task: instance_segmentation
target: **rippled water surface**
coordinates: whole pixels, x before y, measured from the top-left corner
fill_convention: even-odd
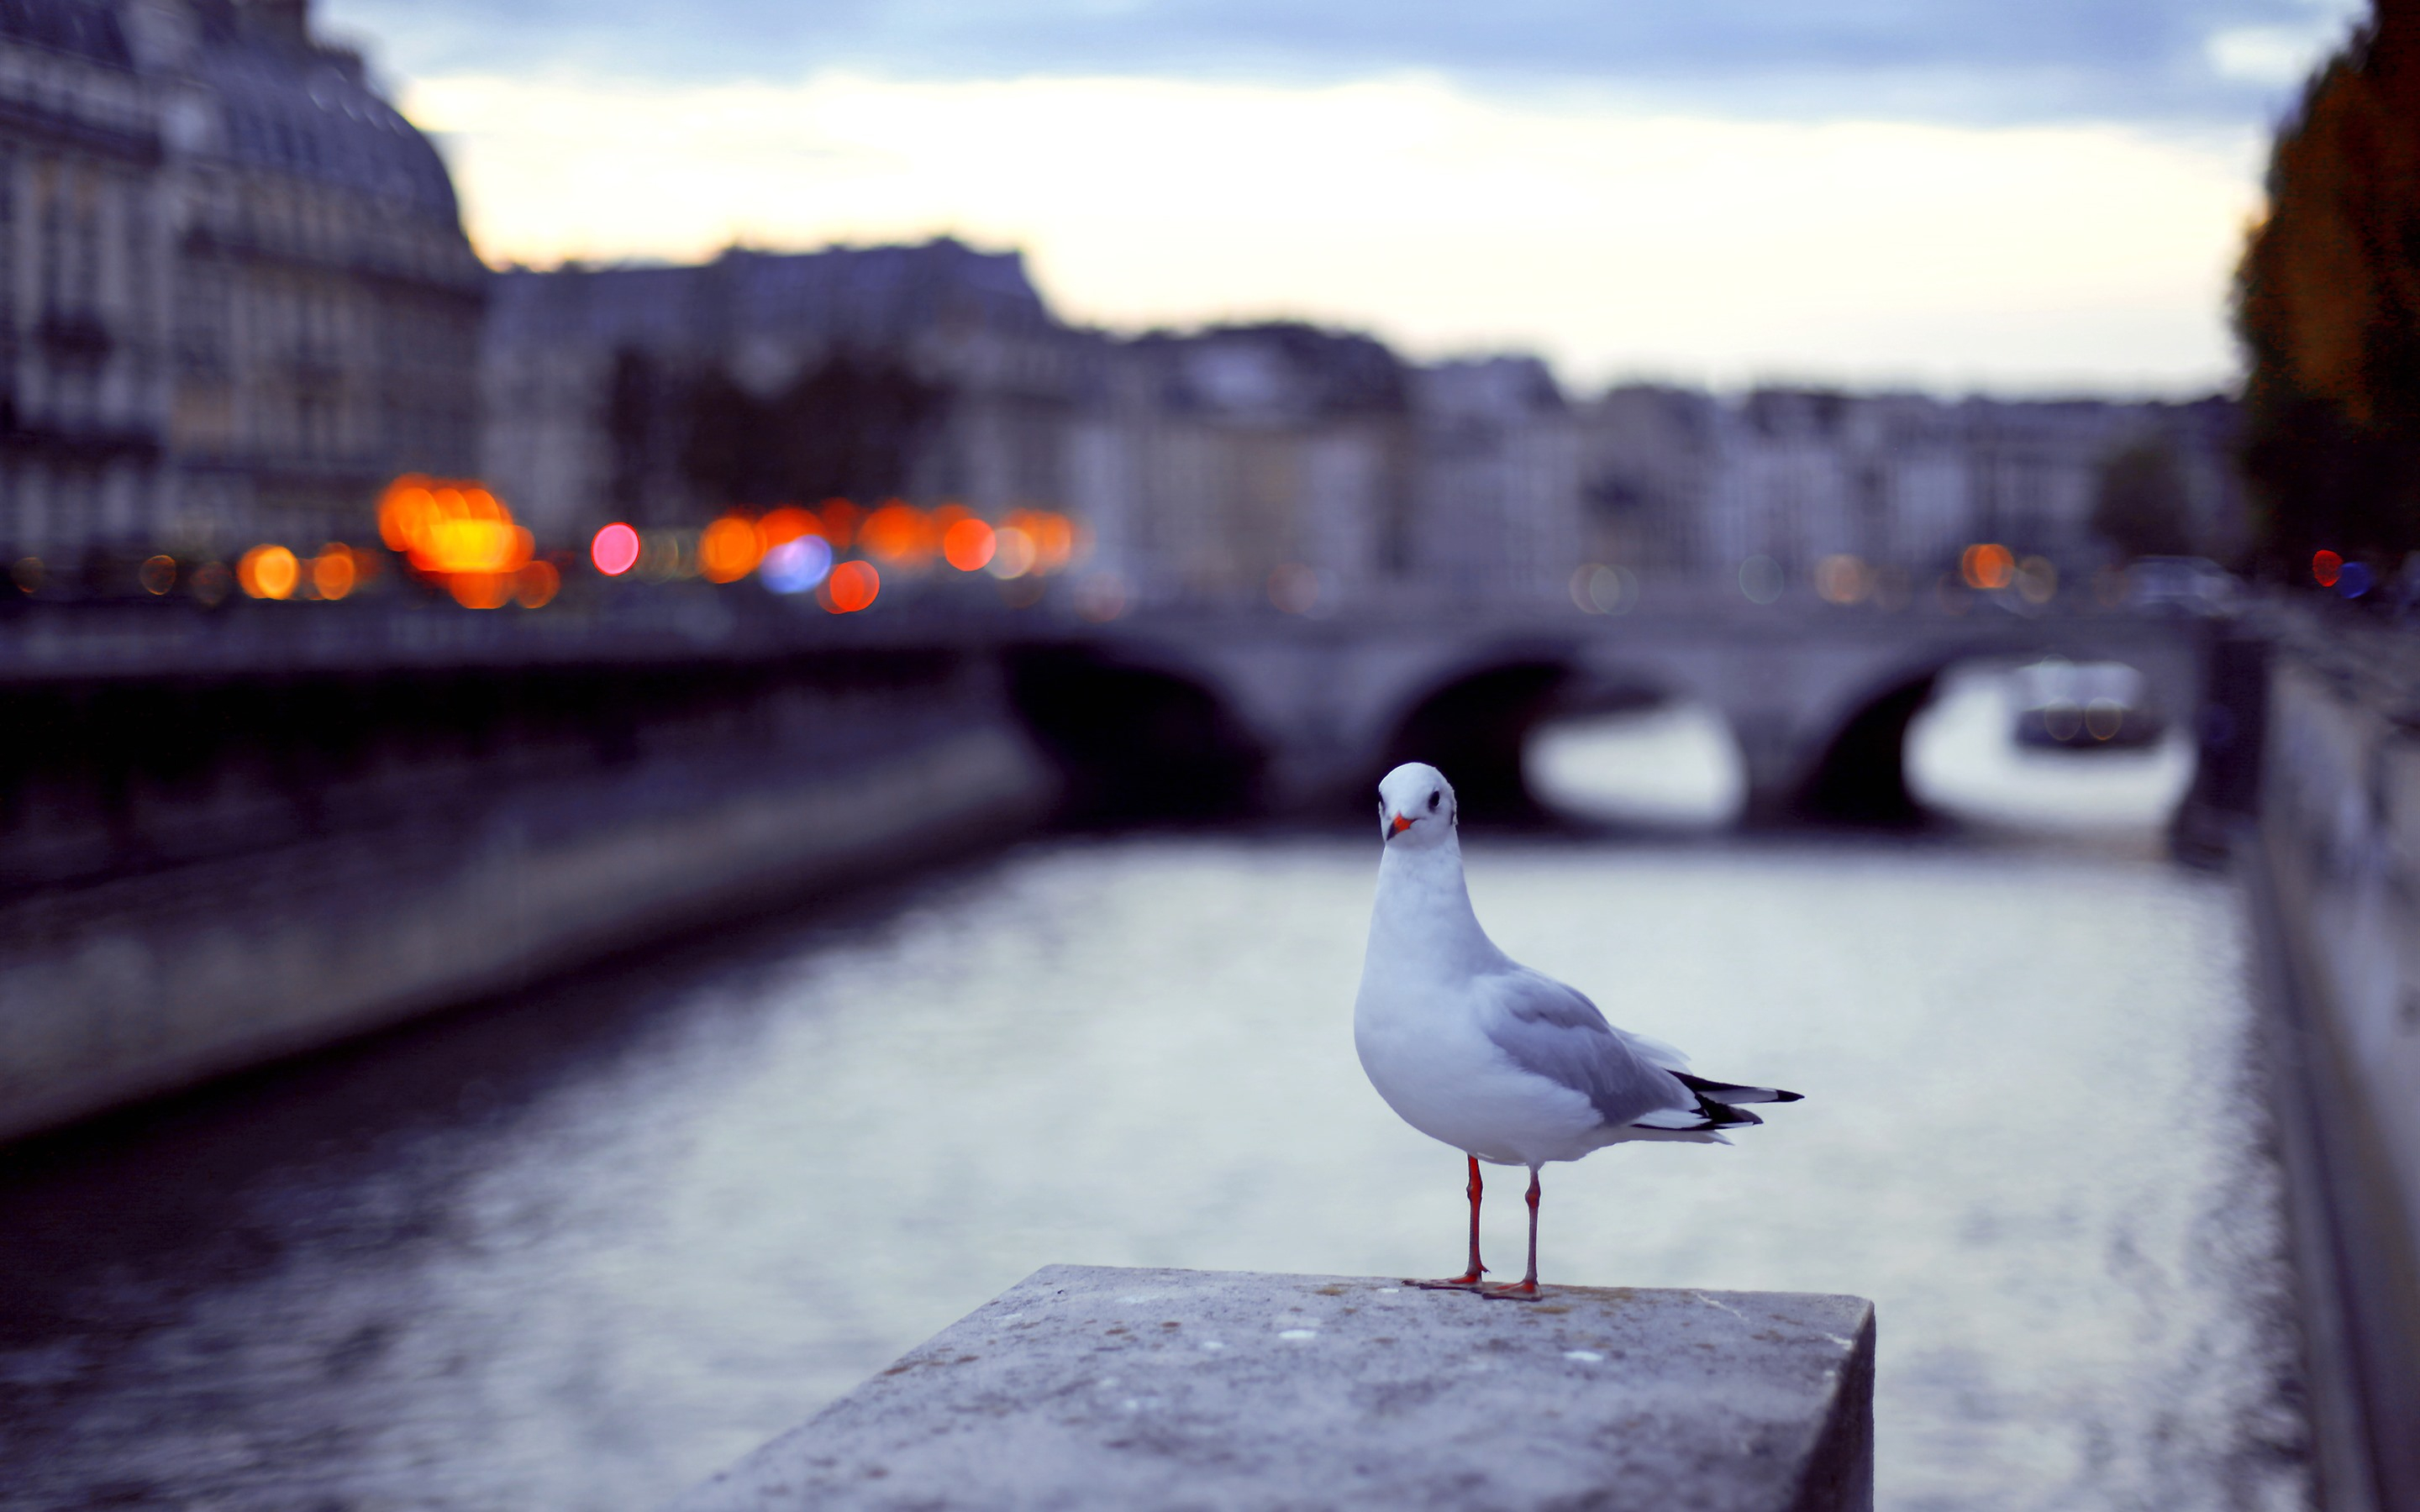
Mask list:
[[[903,1349],[1048,1261],[1399,1274],[1448,1273],[1461,1261],[1461,1161],[1397,1122],[1361,1079],[1348,1026],[1377,841],[1342,837],[1051,841],[926,884],[582,978],[12,1155],[0,1202],[0,1255],[19,1281],[0,1346],[0,1460],[8,1507],[647,1509],[814,1410]],[[2293,1507],[2304,1499],[2272,1169],[2243,1063],[2248,1015],[2232,887],[2159,860],[2149,831],[2103,821],[2087,835],[2017,831],[1908,844],[1474,841],[1470,870],[1481,917],[1511,952],[1590,991],[1615,1020],[1677,1042],[1714,1076],[1779,1081],[1808,1094],[1730,1148],[1630,1147],[1547,1171],[1544,1261],[1547,1281],[1855,1291],[1881,1310],[1880,1499],[1889,1508]],[[1499,1174],[1488,1243],[1500,1269],[1520,1257],[1515,1173]]]

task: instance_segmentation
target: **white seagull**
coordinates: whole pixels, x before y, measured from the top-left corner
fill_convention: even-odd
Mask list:
[[[1712,1081],[1686,1072],[1687,1057],[1667,1044],[1613,1026],[1582,993],[1506,957],[1481,929],[1469,901],[1458,841],[1454,790],[1433,766],[1413,762],[1394,768],[1378,786],[1383,853],[1364,967],[1355,1007],[1355,1043],[1369,1080],[1392,1109],[1417,1130],[1466,1153],[1470,1251],[1465,1274],[1417,1286],[1472,1290],[1493,1297],[1536,1299],[1539,1170],[1548,1161],[1574,1161],[1607,1145],[1637,1140],[1729,1143],[1722,1131],[1762,1122],[1736,1104],[1798,1101],[1794,1092]],[[1479,1241],[1482,1162],[1528,1167],[1528,1264],[1519,1284],[1483,1287]]]

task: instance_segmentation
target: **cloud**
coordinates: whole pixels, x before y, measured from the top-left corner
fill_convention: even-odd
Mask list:
[[[905,80],[1002,79],[1029,75],[1110,75],[1319,85],[1419,70],[1484,90],[1608,91],[1634,104],[1772,117],[1847,115],[1972,122],[2105,120],[2235,123],[2262,120],[2361,8],[2355,0],[1697,0],[1680,5],[1575,0],[1355,0],[1315,5],[1294,0],[700,0],[670,7],[654,0],[339,0],[321,8],[327,23],[373,37],[387,64],[407,75],[566,70],[703,83],[790,78],[830,67]]]
[[[1543,351],[1582,382],[1641,370],[1728,381],[1778,375],[1945,387],[2188,389],[2224,382],[2234,364],[2222,316],[2228,264],[2256,197],[2257,131],[2190,142],[2107,126],[1975,127],[1919,123],[1753,121],[1549,100],[1520,103],[1418,75],[1315,86],[1114,78],[902,83],[829,70],[790,83],[644,84],[465,75],[421,80],[403,100],[412,117],[447,134],[473,235],[489,257],[703,257],[734,239],[782,247],[955,235],[1024,249],[1057,307],[1071,317],[1125,327],[1290,314],[1373,329],[1421,355],[1513,347]]]

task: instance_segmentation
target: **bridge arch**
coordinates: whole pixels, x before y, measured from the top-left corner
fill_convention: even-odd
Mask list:
[[[2056,654],[2078,662],[2113,662],[2132,667],[2145,678],[2150,706],[2173,727],[2195,729],[2202,689],[2198,659],[2191,644],[2145,639],[2111,643],[2082,636],[2056,645],[2013,646],[2002,643],[1947,643],[1874,674],[1839,700],[1833,717],[1807,732],[1800,769],[1776,795],[1781,800],[1775,817],[1796,822],[1910,829],[1939,823],[1946,817],[1918,795],[1911,776],[1915,724],[1964,669],[2015,664]]]
[[[1392,726],[1382,756],[1370,772],[1365,794],[1386,771],[1406,761],[1423,761],[1446,772],[1452,780],[1464,817],[1484,823],[1535,824],[1547,816],[1527,787],[1522,755],[1530,732],[1555,706],[1558,693],[1573,680],[1574,670],[1564,659],[1535,654],[1462,671],[1419,694]]]
[[[1245,816],[1261,807],[1266,754],[1209,680],[1098,645],[1063,644],[1020,647],[1007,656],[1005,669],[1010,702],[1034,738],[1060,767],[1065,784],[1061,806],[1061,821],[1084,828],[1155,821],[1213,821]]]
[[[1558,721],[1641,711],[1691,699],[1692,689],[1644,668],[1596,665],[1562,648],[1506,652],[1477,664],[1465,663],[1418,689],[1390,729],[1383,761],[1373,768],[1373,777],[1402,761],[1419,760],[1436,764],[1452,777],[1466,814],[1485,823],[1525,825],[1566,822],[1573,816],[1554,808],[1532,786],[1531,745],[1542,730]]]
[[[1805,775],[1786,795],[1782,819],[1876,827],[1913,828],[1927,825],[1932,817],[1915,795],[1908,781],[1907,760],[1910,730],[1918,714],[1931,703],[1942,674],[1957,660],[1953,658],[1917,671],[1901,671],[1854,703],[1827,737],[1819,735]]]

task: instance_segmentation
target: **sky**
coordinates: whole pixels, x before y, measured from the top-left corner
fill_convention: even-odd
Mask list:
[[[2350,0],[1918,0],[1467,1],[988,0],[320,0],[320,31],[365,46],[376,75],[449,158],[473,243],[491,263],[703,259],[733,242],[782,250],[949,236],[1015,249],[1063,317],[1124,330],[1283,316],[1373,332],[1416,359],[1528,350],[1577,388],[1638,378],[1704,383],[1829,382],[1953,392],[2192,393],[2230,386],[2238,370],[2225,298],[2274,124],[2363,8]]]

